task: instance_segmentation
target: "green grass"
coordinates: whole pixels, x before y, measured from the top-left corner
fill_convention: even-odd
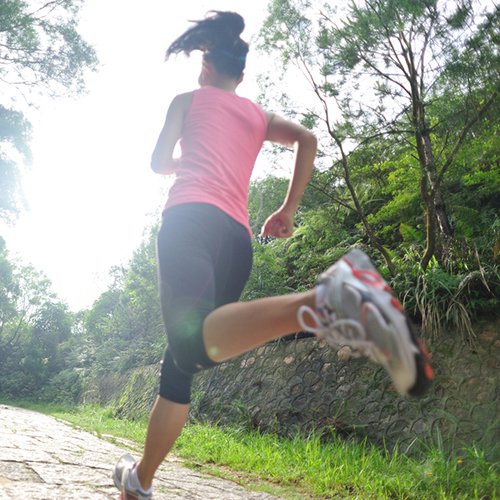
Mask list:
[[[189,424],[175,445],[174,453],[185,460],[188,466],[202,468],[208,472],[235,480],[244,485],[251,484],[254,488],[273,492],[278,495],[290,498],[421,499],[496,499],[499,490],[498,465],[487,461],[481,451],[476,449],[466,450],[462,458],[448,457],[436,449],[430,449],[424,458],[418,460],[396,452],[389,453],[372,445],[338,439],[325,443],[316,436],[285,439],[274,435],[233,428],[196,424]],[[47,413],[102,436],[128,439],[140,445],[144,440],[146,421],[134,422],[115,419],[111,410],[92,406],[73,408],[35,405],[29,404],[30,408]]]

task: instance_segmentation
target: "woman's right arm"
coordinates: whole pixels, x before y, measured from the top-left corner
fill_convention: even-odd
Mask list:
[[[181,137],[185,117],[192,101],[193,92],[182,94],[175,97],[170,104],[164,124],[159,136],[151,158],[151,168],[157,173],[166,175],[174,173],[178,159],[173,157],[173,152],[176,144]]]

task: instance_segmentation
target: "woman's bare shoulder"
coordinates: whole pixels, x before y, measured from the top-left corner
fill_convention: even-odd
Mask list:
[[[176,95],[172,101],[172,105],[173,105],[179,106],[183,108],[188,108],[190,105],[192,101],[195,91],[191,91],[187,92]]]

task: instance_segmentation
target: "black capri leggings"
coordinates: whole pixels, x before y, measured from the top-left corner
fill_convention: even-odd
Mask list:
[[[157,242],[161,307],[168,338],[168,344],[162,366],[159,395],[174,402],[185,404],[190,403],[190,392],[193,374],[199,371],[217,365],[207,355],[202,335],[204,318],[214,309],[225,304],[238,301],[249,276],[252,265],[252,251],[251,240],[246,228],[216,207],[205,203],[190,203],[172,207],[165,211]]]

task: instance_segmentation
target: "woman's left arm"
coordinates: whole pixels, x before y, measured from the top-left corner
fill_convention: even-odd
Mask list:
[[[287,194],[280,208],[266,219],[261,231],[261,236],[270,236],[280,238],[286,238],[292,236],[294,228],[294,215],[298,208],[312,172],[317,148],[317,139],[311,131],[302,126],[272,114],[268,112],[268,131],[265,139],[285,146],[293,146],[295,151],[293,173],[290,180]]]
[[[192,100],[192,92],[177,95],[172,101],[169,107],[164,125],[161,131],[151,158],[151,167],[155,173],[167,175],[175,172],[177,161],[173,156],[174,148],[181,136],[185,117]]]

